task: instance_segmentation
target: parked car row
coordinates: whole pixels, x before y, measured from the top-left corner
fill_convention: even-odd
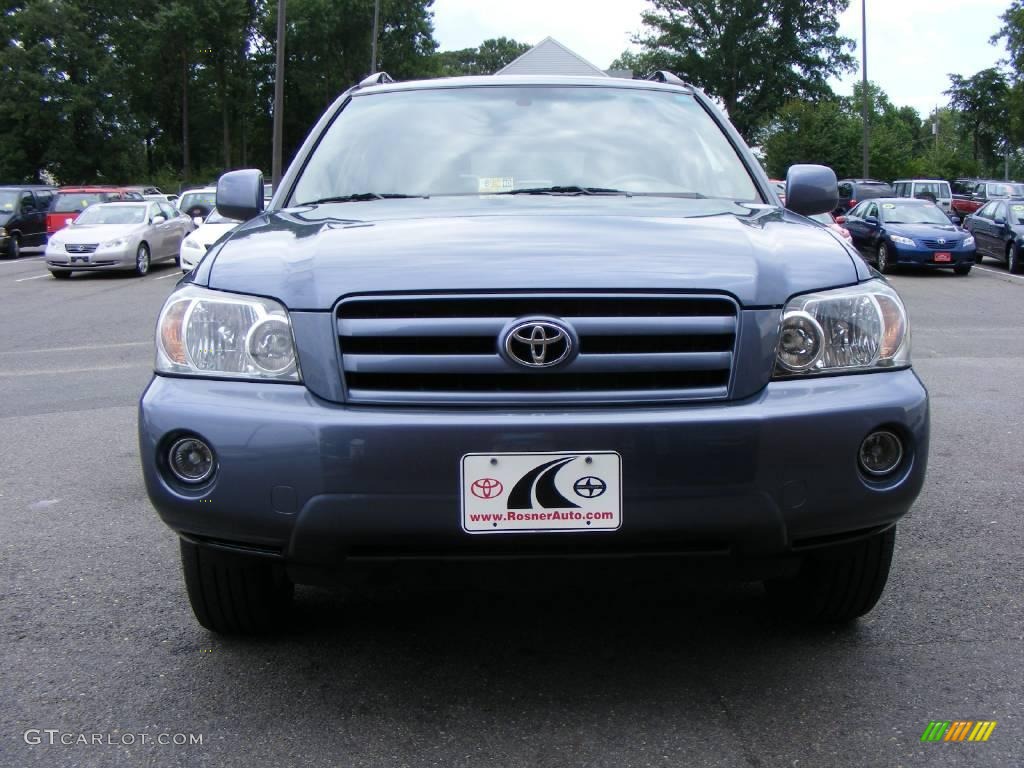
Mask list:
[[[1024,198],[1024,184],[1014,182],[977,179],[959,179],[952,183],[941,179],[898,179],[891,184],[873,179],[844,179],[838,185],[840,196],[834,215],[845,215],[860,203],[866,200],[887,197],[922,199],[934,203],[958,224],[967,216],[975,212],[989,201],[995,199]]]
[[[51,185],[0,185],[0,257],[17,258],[22,247],[36,247],[45,245],[50,236],[75,221],[80,214],[91,206],[112,202],[157,202],[166,204],[175,210],[175,217],[186,208],[179,204],[178,195],[164,193],[156,186],[118,186],[100,185],[56,187]],[[213,208],[215,189],[205,188],[184,193],[182,200],[196,212],[191,215],[205,217]]]

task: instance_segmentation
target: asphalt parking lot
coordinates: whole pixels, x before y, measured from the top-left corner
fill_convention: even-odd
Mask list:
[[[4,341],[0,369],[0,617],[4,695],[0,701],[0,766],[466,766],[1012,766],[1024,764],[1024,586],[1021,459],[1024,436],[1020,388],[1024,377],[1024,281],[992,262],[968,276],[900,274],[892,279],[911,309],[915,367],[931,392],[933,437],[926,491],[900,529],[890,583],[876,611],[848,629],[816,630],[791,626],[771,615],[760,588],[626,563],[576,566],[417,566],[355,573],[342,591],[299,589],[295,627],[282,638],[228,641],[209,634],[194,621],[182,588],[176,540],[150,509],[139,472],[135,432],[137,400],[150,375],[154,318],[179,273],[173,265],[156,265],[148,276],[78,275],[58,283],[31,251],[16,262],[0,262],[0,321]],[[987,743],[921,743],[920,736],[931,720],[997,720]],[[174,744],[177,735],[201,736],[202,744]]]

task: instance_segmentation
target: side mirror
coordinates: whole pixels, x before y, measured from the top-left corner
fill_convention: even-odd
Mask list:
[[[1005,217],[999,216],[998,216],[994,218],[994,223],[1001,226],[1006,224],[1006,220]]]
[[[874,216],[866,216],[864,219],[865,223],[874,226],[878,226],[879,222],[878,218]]]
[[[846,223],[847,219],[846,215],[835,216],[835,221],[836,223],[841,225]]]
[[[160,214],[157,214],[152,219],[152,224],[156,225],[164,223],[167,218]]]
[[[959,226],[962,222],[961,217],[951,214],[949,216],[950,221],[955,225]]]
[[[829,167],[818,165],[793,165],[788,169],[786,181],[786,207],[796,213],[807,216],[830,212],[837,207],[839,197],[836,174]]]
[[[263,184],[262,172],[256,168],[229,172],[221,176],[217,184],[216,207],[219,213],[228,218],[246,221],[264,211]]]
[[[204,221],[203,217],[199,216],[196,216],[192,218],[192,220],[193,224],[197,227],[201,226],[202,225]]]

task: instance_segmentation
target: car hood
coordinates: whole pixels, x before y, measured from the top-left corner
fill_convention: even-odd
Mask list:
[[[54,237],[58,237],[59,241],[67,243],[79,243],[88,244],[105,242],[116,238],[129,236],[144,228],[144,224],[108,224],[86,225],[76,224],[63,227]]]
[[[231,223],[218,223],[204,224],[198,228],[187,237],[189,239],[203,246],[211,245],[226,233],[239,226],[238,222]]]
[[[497,196],[488,198],[439,198],[428,200],[384,200],[287,209],[263,214],[240,227],[212,253],[194,279],[215,289],[274,297],[293,309],[322,310],[331,308],[341,296],[369,292],[548,290],[615,291],[625,290],[724,291],[746,306],[779,306],[796,293],[855,283],[871,275],[861,259],[834,234],[801,217],[770,206],[747,206],[722,201],[661,198],[514,198]]]
[[[886,223],[885,228],[888,233],[913,238],[944,238],[951,242],[958,242],[970,235],[962,229],[952,224],[914,224],[898,223],[892,224]]]

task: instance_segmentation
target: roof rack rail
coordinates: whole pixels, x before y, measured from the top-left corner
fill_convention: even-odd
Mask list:
[[[645,78],[647,80],[689,87],[689,84],[670,71],[664,70],[659,70],[651,73]]]
[[[376,72],[368,76],[358,83],[358,87],[362,88],[373,85],[391,83],[396,81],[386,72],[381,72]]]

